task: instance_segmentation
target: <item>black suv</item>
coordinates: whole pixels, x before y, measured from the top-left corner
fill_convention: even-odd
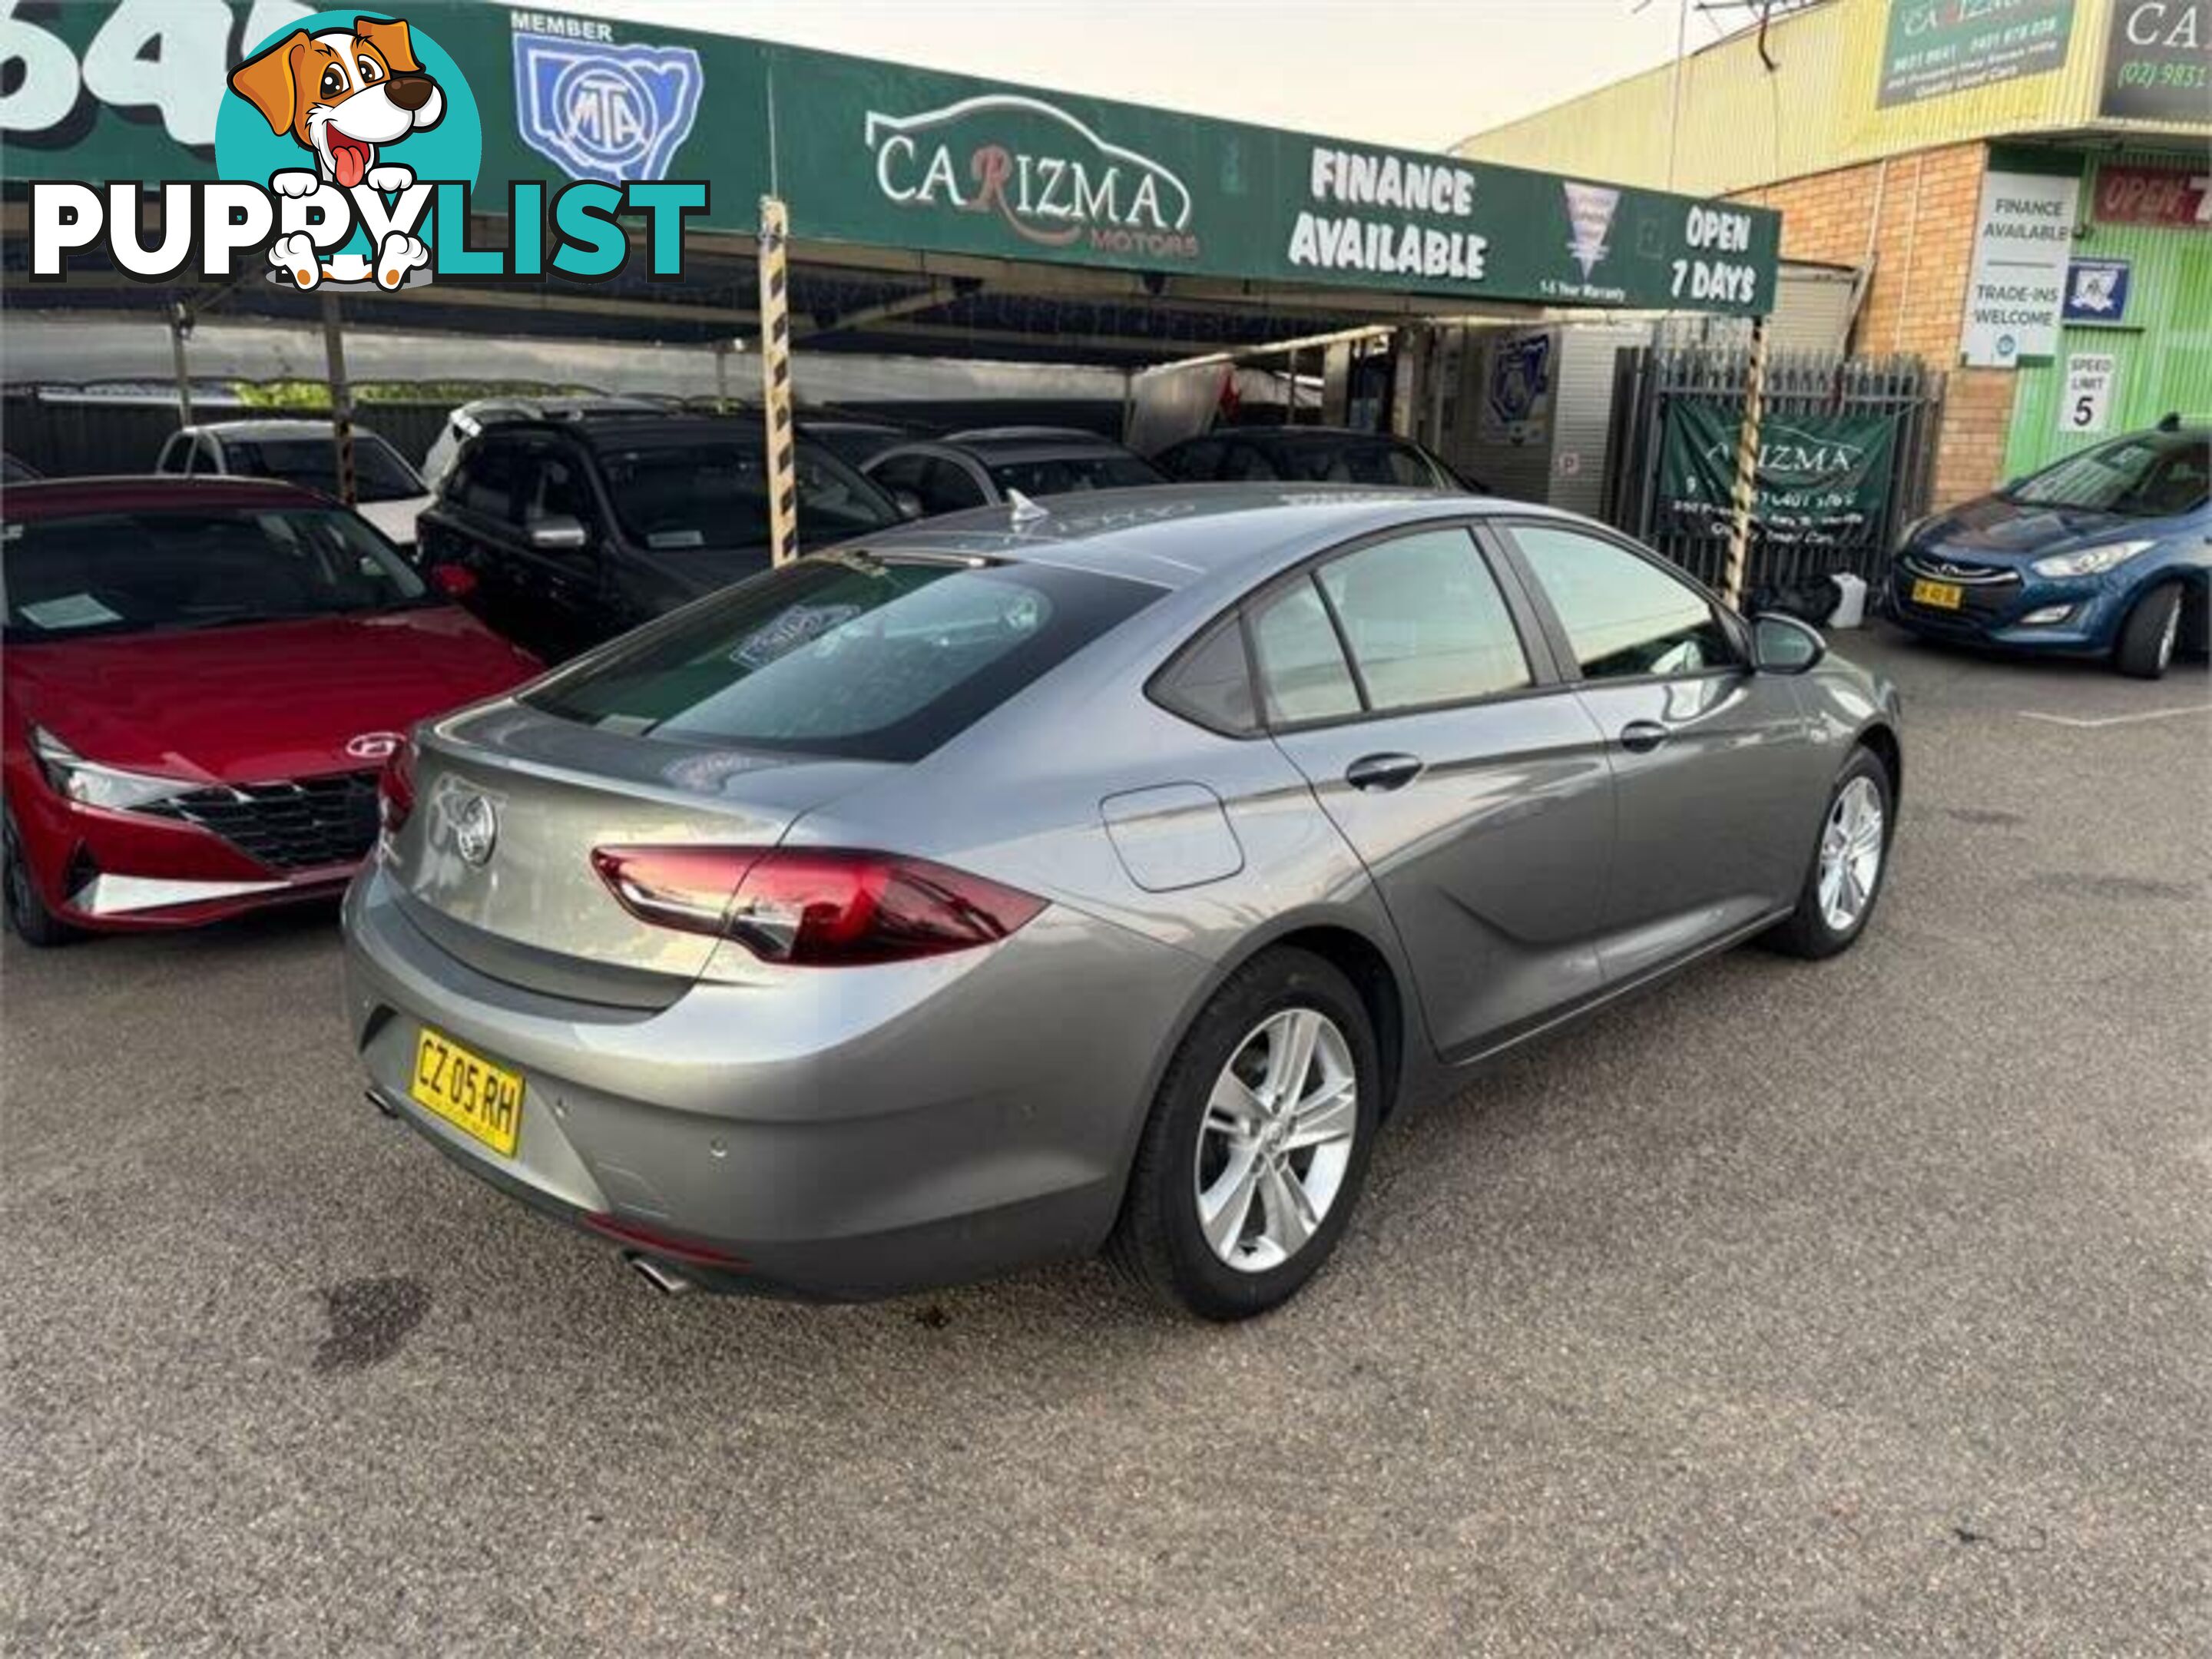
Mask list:
[[[1249,427],[1220,429],[1170,446],[1153,458],[1156,465],[1171,478],[1189,482],[1289,481],[1337,483],[1489,493],[1415,442],[1387,434],[1327,427]]]
[[[434,582],[507,636],[554,662],[718,588],[768,568],[770,553],[764,448],[758,416],[626,415],[499,423],[468,442],[419,523],[419,561]],[[812,549],[897,523],[900,515],[890,496],[826,449],[802,438],[797,447],[800,545]]]

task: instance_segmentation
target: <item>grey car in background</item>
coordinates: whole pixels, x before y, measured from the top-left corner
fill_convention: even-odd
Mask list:
[[[896,527],[701,599],[504,698],[427,723],[386,772],[381,849],[346,902],[351,1029],[379,1103],[491,1184],[613,1241],[656,1284],[847,1297],[895,1293],[1101,1249],[1173,1301],[1213,1319],[1252,1315],[1291,1296],[1329,1255],[1351,1217],[1379,1127],[1397,1103],[1459,1084],[1472,1064],[1708,953],[1761,934],[1802,957],[1833,954],[1863,930],[1880,890],[1902,781],[1896,694],[1786,617],[1744,622],[1670,567],[1597,524],[1540,507],[1425,493],[1220,485],[1139,489]]]
[[[1110,440],[1079,429],[1039,426],[1007,426],[961,430],[937,439],[906,442],[878,450],[860,468],[868,477],[918,515],[936,516],[1006,502],[1015,494],[1032,497],[1154,485],[1166,482],[1165,475],[1147,460]]]

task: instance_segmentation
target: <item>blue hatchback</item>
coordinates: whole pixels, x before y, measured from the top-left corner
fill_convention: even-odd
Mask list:
[[[2077,453],[2006,488],[1919,522],[1906,532],[1892,568],[1889,609],[1895,620],[1914,633],[1932,638],[2068,654],[2107,656],[2121,672],[2145,678],[2162,676],[2179,649],[2201,653],[2207,647],[2208,591],[2212,591],[2212,429],[2170,419],[2155,430],[2134,434]]]

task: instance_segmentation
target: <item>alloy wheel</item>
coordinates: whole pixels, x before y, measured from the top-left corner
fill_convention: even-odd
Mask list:
[[[1851,778],[1838,793],[1826,822],[1820,843],[1818,892],[1823,918],[1829,928],[1838,933],[1849,931],[1863,916],[1873,895],[1885,848],[1885,817],[1881,793],[1871,778],[1863,775]]]
[[[1221,1072],[1211,1092],[1197,1144],[1194,1176],[1198,1218],[1208,1244],[1221,1261],[1241,1272],[1263,1273],[1289,1261],[1318,1231],[1337,1199],[1351,1162],[1358,1122],[1358,1079],[1349,1044],[1336,1023],[1311,1007],[1293,1007],[1271,1014],[1245,1036]]]
[[[2176,650],[2181,619],[2182,605],[2176,603],[2169,611],[2160,635],[2156,658],[2158,668],[2162,672],[2170,666]]]

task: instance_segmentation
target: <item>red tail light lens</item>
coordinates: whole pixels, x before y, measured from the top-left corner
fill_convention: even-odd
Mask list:
[[[427,573],[429,580],[441,592],[452,599],[460,599],[475,592],[479,585],[477,577],[470,568],[456,563],[441,562],[431,566]]]
[[[974,948],[1005,939],[1025,926],[1045,907],[1043,899],[926,860],[851,850],[615,847],[594,850],[593,866],[625,908],[648,922],[733,939],[764,960],[807,966],[866,965],[905,960]]]
[[[395,835],[404,826],[414,807],[416,797],[414,771],[415,747],[411,738],[392,750],[385,762],[379,778],[379,822],[384,835]]]

